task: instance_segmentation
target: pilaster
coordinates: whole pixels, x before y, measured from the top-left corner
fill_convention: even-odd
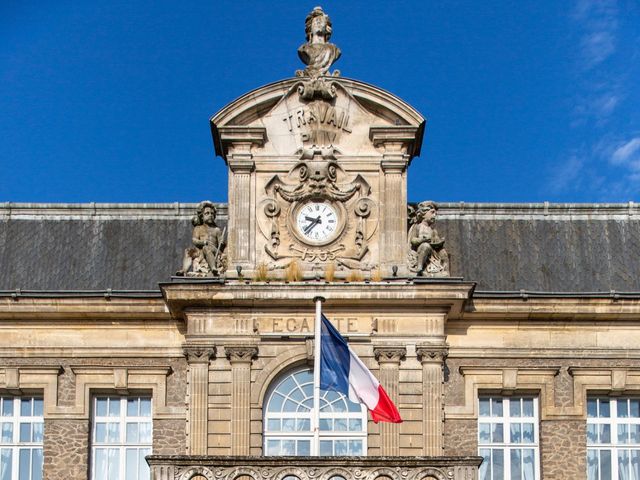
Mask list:
[[[187,448],[187,452],[191,455],[207,455],[207,450],[208,400],[208,383],[209,361],[215,354],[215,347],[212,345],[186,345],[182,347],[188,363],[188,411],[189,431]]]
[[[258,347],[249,345],[231,345],[225,347],[225,354],[231,364],[232,378],[232,388],[231,399],[232,403],[231,416],[231,455],[250,455],[250,402],[251,366],[253,359],[258,355]]]
[[[443,456],[443,398],[444,364],[448,351],[447,346],[437,345],[417,345],[416,350],[418,358],[422,362],[423,374],[423,420],[424,456]]]
[[[392,401],[397,405],[398,401],[399,367],[402,360],[406,355],[406,348],[401,346],[387,346],[383,347],[374,347],[374,354],[380,366],[379,377],[380,382]],[[381,455],[386,456],[399,456],[400,450],[399,425],[394,423],[380,422],[381,442]]]

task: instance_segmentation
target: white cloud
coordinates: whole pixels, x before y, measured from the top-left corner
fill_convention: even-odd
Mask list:
[[[580,47],[582,56],[583,68],[590,69],[603,62],[615,52],[617,44],[618,16],[618,9],[616,0],[580,0],[575,5],[573,16],[581,31]]]
[[[640,161],[640,137],[635,137],[616,148],[611,157],[611,163],[618,165],[630,165]]]

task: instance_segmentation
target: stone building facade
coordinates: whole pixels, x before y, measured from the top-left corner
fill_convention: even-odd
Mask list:
[[[0,422],[6,425],[0,445],[0,478],[15,480],[27,468],[47,479],[125,478],[129,468],[157,480],[292,478],[427,480],[492,478],[579,479],[630,478],[640,464],[640,210],[634,205],[407,204],[406,179],[412,159],[419,155],[426,121],[414,109],[385,90],[328,71],[341,52],[330,41],[331,23],[317,8],[306,19],[307,42],[298,51],[306,66],[296,77],[262,87],[229,104],[210,120],[216,152],[228,165],[230,198],[227,204],[101,205],[0,205]],[[311,456],[302,378],[313,366],[314,298],[323,297],[323,309],[396,403],[404,421],[400,424],[372,423],[356,407],[331,410],[323,436],[329,456]],[[273,408],[279,395],[297,402],[296,412]],[[282,395],[287,382],[300,388]],[[326,396],[327,406],[344,400]]]

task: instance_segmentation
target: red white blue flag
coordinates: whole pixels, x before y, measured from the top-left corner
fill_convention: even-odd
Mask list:
[[[352,402],[365,404],[370,412],[374,422],[382,421],[396,423],[402,422],[399,412],[378,381],[348,345],[346,341],[323,314],[321,329],[321,351],[320,388],[324,390],[333,390],[341,393],[348,397]]]

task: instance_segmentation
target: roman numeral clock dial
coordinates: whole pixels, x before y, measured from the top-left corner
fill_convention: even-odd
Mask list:
[[[321,202],[308,202],[299,209],[296,215],[296,227],[301,238],[310,243],[321,244],[327,243],[332,240],[337,236],[338,232],[339,219],[337,209],[329,203]]]

